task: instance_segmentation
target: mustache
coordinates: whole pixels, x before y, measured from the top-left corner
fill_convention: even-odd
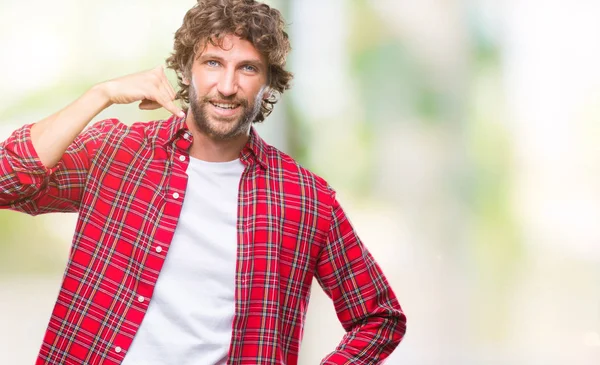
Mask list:
[[[206,103],[210,102],[212,100],[216,100],[233,103],[238,104],[239,104],[244,107],[248,107],[248,101],[245,99],[237,98],[235,95],[225,96],[219,93],[216,93],[218,94],[205,96],[202,101]]]

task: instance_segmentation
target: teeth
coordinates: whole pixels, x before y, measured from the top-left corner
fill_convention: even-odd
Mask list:
[[[227,109],[233,109],[237,107],[237,104],[228,104],[218,103],[214,103],[212,104],[220,108]]]

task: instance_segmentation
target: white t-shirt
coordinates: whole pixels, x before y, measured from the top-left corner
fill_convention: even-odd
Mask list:
[[[211,163],[191,158],[187,171],[189,177],[181,214],[163,267],[160,274],[146,314],[130,348],[124,358],[123,365],[188,365],[225,364],[231,339],[233,315],[237,248],[237,210],[239,182],[245,166],[238,160],[222,163]]]

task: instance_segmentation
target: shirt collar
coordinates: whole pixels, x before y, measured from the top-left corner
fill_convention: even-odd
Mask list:
[[[243,162],[256,162],[266,169],[268,168],[268,156],[267,152],[268,146],[266,142],[261,138],[254,127],[251,126],[248,141],[240,153],[240,160]],[[190,132],[185,121],[186,117],[178,117],[173,114],[165,123],[161,123],[159,134],[159,140],[164,147],[167,148],[181,139],[186,139],[190,140],[189,133],[187,139],[185,134]]]
[[[172,115],[165,123],[161,123],[159,133],[159,140],[164,147],[166,148],[173,144],[177,140],[183,136],[188,130],[187,126],[185,122],[186,117],[179,117]]]
[[[244,161],[253,158],[257,162],[264,168],[267,169],[269,166],[269,161],[267,151],[268,145],[259,135],[254,127],[251,126],[249,136],[250,137],[247,143],[241,152],[240,158]]]

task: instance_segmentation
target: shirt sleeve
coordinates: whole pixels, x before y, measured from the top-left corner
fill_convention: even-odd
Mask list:
[[[9,209],[35,215],[52,212],[74,212],[78,211],[83,192],[85,188],[88,170],[100,143],[115,124],[115,120],[106,120],[95,124],[81,133],[69,147],[57,165],[52,168],[46,167],[41,161],[31,141],[31,128],[33,124],[26,125],[18,129],[5,141],[0,144],[0,209]]]
[[[379,266],[358,237],[340,205],[332,192],[331,222],[326,246],[322,249],[317,264],[316,278],[325,292],[333,301],[339,320],[347,332],[338,347],[323,360],[320,364],[352,364],[356,365],[379,364],[390,355],[400,342],[406,332],[406,318],[396,297]]]

